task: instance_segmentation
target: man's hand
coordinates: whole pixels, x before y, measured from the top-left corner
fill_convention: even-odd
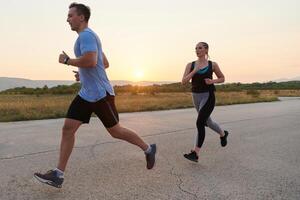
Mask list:
[[[75,79],[78,83],[79,80],[80,82],[79,73],[78,71],[72,71],[75,73],[74,77],[75,75]]]
[[[67,62],[70,58],[63,50],[62,52],[59,56],[59,63],[66,64],[67,64]]]

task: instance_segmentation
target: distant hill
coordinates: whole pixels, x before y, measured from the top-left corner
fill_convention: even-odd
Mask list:
[[[71,85],[75,83],[75,81],[69,80],[34,80],[19,78],[4,77],[0,77],[0,91],[17,87],[38,88],[36,87],[43,88],[46,84],[48,88],[54,87],[60,85]],[[115,80],[110,82],[115,86],[118,85],[118,86],[129,85],[134,85],[147,86],[155,84],[159,85],[164,84],[173,83],[168,81],[162,82],[158,82],[144,81],[136,82],[120,80]]]
[[[300,76],[292,78],[284,78],[273,80],[273,82],[281,82],[296,81],[300,81]]]
[[[0,78],[0,91],[17,87],[29,87],[33,88],[42,87],[46,85],[49,87],[53,87],[59,85],[70,85],[74,83],[74,81],[69,81],[51,80],[34,80],[19,78],[1,77]]]

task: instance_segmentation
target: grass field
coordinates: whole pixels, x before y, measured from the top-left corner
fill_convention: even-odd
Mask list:
[[[3,122],[40,119],[63,118],[65,115],[69,105],[75,95],[42,95],[38,96],[32,95],[0,95],[0,121]],[[145,94],[122,94],[124,93],[116,95],[116,105],[119,112],[134,112],[143,111],[162,110],[194,107],[193,106],[191,98],[191,93],[167,93]],[[254,91],[232,92],[217,92],[216,95],[217,100],[216,105],[225,105],[246,103],[263,102],[274,101],[278,100],[277,96],[300,96],[300,90],[290,90],[270,91],[266,90],[260,91]]]

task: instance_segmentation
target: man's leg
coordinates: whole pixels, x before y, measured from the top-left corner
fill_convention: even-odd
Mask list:
[[[82,123],[81,121],[66,118],[65,121],[62,131],[62,136],[60,149],[60,153],[59,162],[57,168],[49,171],[43,174],[44,173],[36,173],[35,172],[34,177],[41,182],[59,188],[61,188],[64,180],[64,171],[66,167],[69,158],[73,149],[75,140],[75,133]]]
[[[116,125],[110,128],[107,128],[108,132],[110,133],[112,137],[119,139],[124,140],[130,143],[138,146],[144,151],[146,151],[148,147],[148,144],[147,144],[133,131],[120,125],[118,122]]]
[[[154,167],[155,161],[156,148],[156,144],[153,144],[149,145],[144,142],[141,137],[140,137],[133,131],[120,125],[119,122],[119,118],[117,110],[115,105],[114,96],[110,95],[107,92],[107,96],[104,99],[100,100],[94,104],[93,105],[93,110],[102,122],[105,127],[112,137],[124,140],[139,147],[144,151],[146,158],[147,164],[147,168],[150,169]]]
[[[144,142],[141,137],[140,137],[133,131],[120,125],[118,122],[117,124],[110,128],[107,128],[108,132],[110,133],[112,137],[119,139],[124,140],[130,143],[140,147],[145,153],[147,165],[147,169],[152,169],[155,163],[156,145],[157,144],[153,144],[149,145]]]
[[[59,160],[57,168],[62,171],[65,171],[66,166],[69,158],[73,149],[75,141],[75,134],[78,129],[82,123],[82,122],[77,120],[71,119],[66,118],[62,130],[62,135],[60,149],[60,153]]]

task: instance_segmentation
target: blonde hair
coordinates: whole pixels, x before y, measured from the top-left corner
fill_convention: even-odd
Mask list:
[[[206,53],[207,57],[207,58],[211,58],[210,57],[208,53],[209,47],[208,43],[204,42],[198,42],[201,43],[203,46],[207,51],[207,55]]]

